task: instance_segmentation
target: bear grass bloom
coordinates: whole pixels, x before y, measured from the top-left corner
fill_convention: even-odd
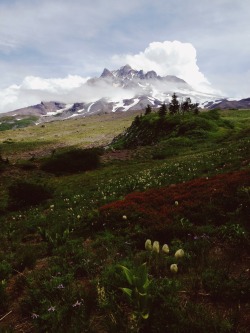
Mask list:
[[[182,249],[180,249],[176,251],[175,254],[175,258],[178,259],[183,257],[184,255],[184,250]]]
[[[176,273],[178,272],[178,268],[177,264],[171,264],[170,269],[171,272],[175,274]]]
[[[162,251],[167,254],[168,254],[170,250],[169,251],[169,246],[166,244],[165,243],[162,247]]]
[[[158,241],[154,241],[153,243],[152,250],[154,252],[159,253],[160,251],[160,246]]]
[[[145,243],[145,249],[149,251],[153,250],[152,249],[152,243],[150,239],[147,239]]]

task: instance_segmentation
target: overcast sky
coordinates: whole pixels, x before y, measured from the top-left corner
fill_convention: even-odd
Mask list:
[[[236,98],[250,97],[250,0],[131,0],[126,1],[108,0],[0,0],[0,112],[36,103],[43,95],[56,99],[78,88],[91,76],[99,76],[104,68],[116,69],[127,63],[136,69],[154,70],[161,75],[176,75],[184,79],[193,86],[208,85],[225,96]]]

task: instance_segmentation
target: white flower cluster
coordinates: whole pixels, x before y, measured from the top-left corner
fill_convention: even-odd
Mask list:
[[[160,252],[160,245],[159,241],[154,241],[152,245],[152,241],[149,239],[148,238],[145,242],[145,248],[147,251],[151,251],[156,253],[159,254]],[[177,260],[183,257],[184,255],[185,254],[183,249],[180,249],[175,252],[174,256]],[[171,272],[173,273],[177,273],[178,271],[178,265],[176,264],[171,264],[170,269]],[[165,254],[169,254],[170,250],[168,245],[166,244],[164,244],[161,249]]]

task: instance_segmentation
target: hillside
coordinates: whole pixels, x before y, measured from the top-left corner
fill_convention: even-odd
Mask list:
[[[35,126],[0,132],[0,196],[0,332],[96,332],[125,332],[224,333],[247,333],[250,324],[249,309],[249,260],[250,170],[250,110],[224,110],[192,114],[159,116],[158,111],[145,115],[135,111],[96,115],[84,118],[52,122]],[[106,70],[103,75],[111,75]]]

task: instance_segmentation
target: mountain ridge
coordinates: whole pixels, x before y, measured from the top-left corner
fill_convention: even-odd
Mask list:
[[[70,104],[60,101],[43,101],[39,104],[22,108],[5,113],[0,114],[0,119],[7,116],[12,117],[37,116],[38,120],[37,123],[67,119],[75,117],[83,117],[95,114],[100,114],[121,111],[131,111],[144,109],[149,104],[152,108],[157,108],[164,102],[168,104],[172,97],[173,93],[176,93],[180,101],[185,100],[188,96],[195,102],[199,103],[201,108],[239,108],[250,108],[250,97],[239,101],[230,101],[220,96],[202,92],[195,90],[185,81],[177,76],[171,75],[161,76],[152,70],[144,73],[144,70],[136,70],[127,64],[116,70],[110,70],[105,68],[99,77],[90,78],[82,87],[88,89],[92,92],[98,91],[103,96],[100,98],[92,99],[88,101],[77,101]]]

